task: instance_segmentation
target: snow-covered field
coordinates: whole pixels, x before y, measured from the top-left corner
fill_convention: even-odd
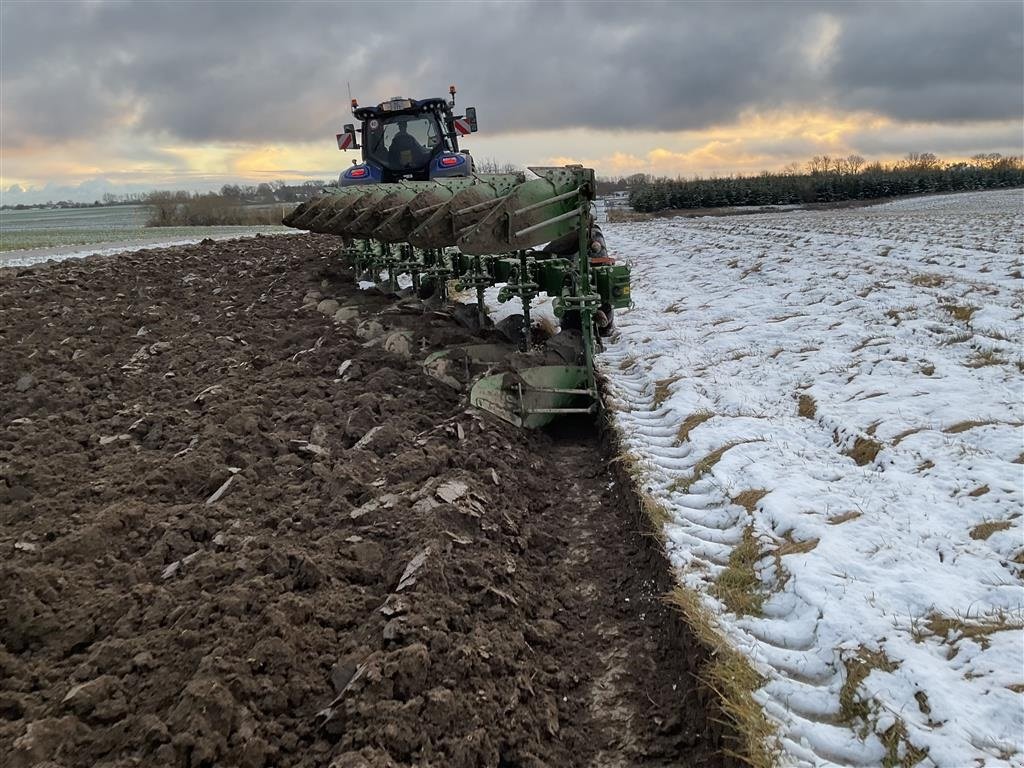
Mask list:
[[[198,235],[186,237],[165,234],[157,235],[145,240],[121,240],[114,242],[100,242],[90,245],[53,246],[20,250],[0,251],[0,267],[22,267],[53,261],[84,258],[90,256],[108,256],[129,252],[193,245],[205,239],[226,240],[238,238],[253,237],[258,234],[287,235],[302,234],[297,230],[293,230],[282,227],[226,227],[210,228],[174,228],[178,230],[200,230]],[[229,233],[215,233],[217,229],[231,229]]]
[[[748,658],[766,682],[753,694],[778,731],[784,764],[988,766],[1024,764],[1024,525],[1021,515],[1024,450],[1024,300],[1022,296],[1024,192],[1015,190],[920,198],[853,210],[772,213],[747,217],[676,219],[603,225],[612,252],[632,263],[634,308],[618,315],[618,336],[599,360],[616,418],[646,488],[670,513],[665,539],[680,582],[701,596],[725,638]]]

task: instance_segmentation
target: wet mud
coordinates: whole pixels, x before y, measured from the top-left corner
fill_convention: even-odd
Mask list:
[[[714,698],[697,682],[704,655],[660,598],[671,586],[664,563],[608,465],[608,452],[594,426],[574,421],[545,432],[527,433],[467,408],[464,393],[423,373],[422,360],[431,351],[475,339],[443,312],[423,312],[376,291],[359,291],[337,264],[333,238],[309,235],[229,241],[0,271],[0,763],[20,766],[329,766],[333,768],[731,765]]]

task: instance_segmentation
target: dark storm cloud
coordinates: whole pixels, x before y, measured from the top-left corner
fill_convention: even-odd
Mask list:
[[[1020,118],[1024,108],[1024,4],[1017,1],[991,3],[963,2],[866,5],[843,14],[830,81],[845,106],[875,110],[898,118],[926,121],[948,121]]]
[[[1022,116],[1022,5],[1018,3],[807,4],[544,2],[375,4],[291,3],[103,3],[74,4],[6,2],[1,9],[3,143],[12,148],[31,140],[97,139],[121,125],[186,141],[322,140],[348,118],[346,82],[365,104],[399,93],[416,97],[443,94],[449,82],[458,82],[460,103],[477,105],[486,132],[577,127],[646,130],[697,129],[733,119],[745,109],[828,108],[873,110],[900,119],[943,121],[1004,119]]]

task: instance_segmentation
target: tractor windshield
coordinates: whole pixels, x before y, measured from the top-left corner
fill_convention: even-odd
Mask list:
[[[368,121],[366,138],[369,157],[384,167],[395,172],[412,172],[422,169],[442,146],[441,127],[435,114],[429,113],[417,115],[397,115],[383,119],[374,118]]]

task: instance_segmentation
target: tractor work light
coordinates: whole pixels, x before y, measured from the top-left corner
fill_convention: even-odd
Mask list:
[[[412,108],[413,104],[411,100],[400,98],[393,98],[388,101],[381,104],[380,107],[381,111],[387,112],[396,111]]]

